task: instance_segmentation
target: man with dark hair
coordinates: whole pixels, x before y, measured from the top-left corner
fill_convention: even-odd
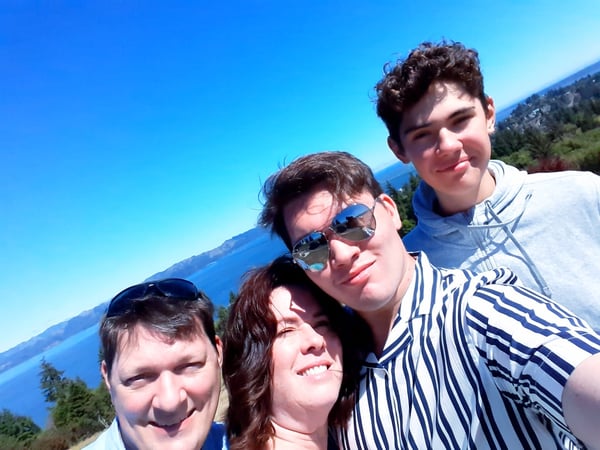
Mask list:
[[[477,52],[458,43],[443,42],[439,44],[423,43],[395,65],[386,66],[385,76],[377,85],[377,113],[388,129],[388,146],[401,161],[413,164],[422,180],[413,198],[413,207],[419,223],[403,240],[408,251],[425,251],[432,263],[440,267],[456,267],[480,271],[506,266],[516,273],[524,285],[554,299],[588,321],[595,329],[600,330],[600,304],[597,293],[600,268],[600,177],[588,172],[570,171],[528,174],[500,161],[492,160],[490,134],[494,131],[496,119],[494,101],[486,95]]]
[[[465,270],[432,267],[425,253],[407,253],[398,232],[401,222],[395,202],[383,192],[370,169],[358,159],[344,152],[324,152],[299,158],[269,178],[262,189],[266,201],[259,221],[283,238],[297,264],[305,270],[309,279],[332,297],[356,311],[368,323],[374,339],[373,349],[364,362],[356,405],[348,427],[338,433],[345,448],[367,449],[436,448],[561,448],[585,444],[592,448],[600,442],[600,377],[600,336],[584,321],[542,295],[516,284],[518,280],[510,270],[501,268],[478,274]]]
[[[213,306],[209,298],[189,281],[177,277],[138,284],[125,289],[112,299],[100,324],[100,336],[103,354],[101,372],[112,399],[116,414],[115,422],[86,450],[112,449],[130,450],[137,449],[221,450],[227,448],[223,424],[213,423],[220,392],[220,370],[222,359],[222,346],[220,338],[215,335],[213,320]]]

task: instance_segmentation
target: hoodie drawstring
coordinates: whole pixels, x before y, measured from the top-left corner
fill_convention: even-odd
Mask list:
[[[487,210],[494,219],[502,228],[508,237],[522,254],[531,270],[533,276],[540,287],[541,287],[542,293],[548,297],[551,297],[552,293],[550,288],[545,280],[537,268],[537,267],[526,251],[518,241],[506,224],[500,218],[493,209],[490,201],[486,199],[485,204]],[[531,194],[530,194],[527,199],[528,200]]]

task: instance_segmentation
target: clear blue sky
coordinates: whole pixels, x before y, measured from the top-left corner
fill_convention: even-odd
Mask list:
[[[258,192],[262,181],[282,164],[300,155],[322,150],[345,150],[356,154],[377,170],[394,160],[385,144],[386,130],[376,117],[371,99],[384,62],[399,58],[423,40],[455,39],[479,50],[488,91],[500,109],[600,59],[600,4],[599,0],[486,2],[314,1],[243,0],[206,2],[105,0],[88,2],[5,0],[0,7],[0,349],[6,350],[59,322],[99,304],[120,290],[188,257],[216,247],[225,240],[254,227],[260,207]]]

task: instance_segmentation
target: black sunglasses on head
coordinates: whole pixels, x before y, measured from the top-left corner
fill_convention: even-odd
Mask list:
[[[324,270],[329,257],[329,240],[325,233],[328,229],[341,239],[351,242],[358,242],[371,238],[375,232],[376,224],[374,213],[375,207],[380,198],[376,197],[374,205],[370,208],[363,204],[354,204],[350,205],[335,215],[330,225],[323,231],[313,231],[300,239],[292,246],[292,256],[295,262],[305,270],[316,272]]]
[[[163,297],[186,301],[193,301],[199,299],[208,300],[206,296],[200,291],[196,287],[193,283],[187,280],[179,278],[169,278],[160,280],[146,282],[129,287],[120,292],[110,301],[106,314],[106,318],[121,315],[130,310],[132,305],[137,301],[142,301],[151,294]]]

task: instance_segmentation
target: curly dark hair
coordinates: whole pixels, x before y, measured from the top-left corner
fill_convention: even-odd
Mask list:
[[[406,59],[397,61],[395,65],[388,63],[384,66],[384,76],[375,86],[377,94],[377,113],[387,127],[390,138],[396,142],[401,153],[404,153],[399,134],[403,112],[417,103],[427,91],[430,85],[435,81],[455,82],[459,84],[474,98],[478,98],[487,111],[487,98],[484,91],[483,76],[481,72],[478,54],[476,50],[467,48],[459,42],[443,41],[437,44],[426,41],[410,52]]]
[[[229,394],[230,405],[226,417],[226,422],[230,448],[234,450],[262,450],[275,433],[271,420],[272,345],[277,333],[277,320],[270,307],[270,296],[273,290],[280,286],[300,286],[308,291],[319,303],[328,318],[335,333],[341,338],[343,353],[343,379],[338,398],[328,416],[328,426],[345,428],[354,406],[361,364],[372,342],[369,329],[359,316],[344,307],[313,284],[288,255],[277,259],[270,264],[250,271],[246,274],[237,299],[231,307],[223,339],[224,350],[223,369],[223,378]]]
[[[281,238],[289,249],[293,246],[284,221],[283,210],[288,204],[304,194],[310,193],[314,188],[321,187],[327,190],[339,201],[343,201],[366,190],[376,198],[383,193],[383,189],[368,166],[358,158],[346,152],[336,151],[329,151],[316,153],[300,157],[268,178],[264,184],[261,193],[264,200],[264,205],[259,218],[259,224],[270,229]]]

